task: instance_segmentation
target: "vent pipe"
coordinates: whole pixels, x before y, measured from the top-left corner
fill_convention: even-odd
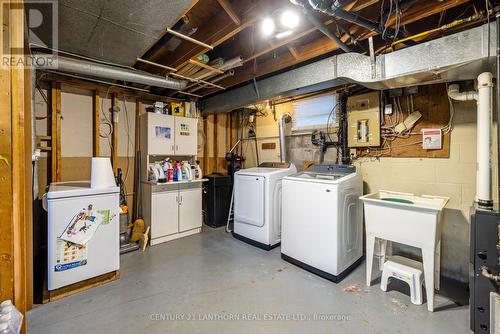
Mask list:
[[[279,119],[279,135],[280,155],[280,161],[283,162],[287,162],[286,147],[286,145],[285,124],[291,121],[291,119],[292,119],[290,114],[282,114]]]
[[[131,83],[135,83],[150,86],[178,90],[183,90],[187,85],[187,81],[177,80],[154,75],[144,72],[97,63],[89,61],[61,56],[53,57],[52,55],[40,54],[35,54],[33,62],[37,69],[56,71],[93,77],[111,80],[118,80]]]
[[[459,86],[455,84],[450,85],[448,89],[448,94],[450,98],[458,101],[466,101],[477,100],[477,165],[476,188],[476,200],[480,208],[485,209],[493,209],[492,190],[492,126],[493,122],[492,118],[493,106],[493,75],[489,72],[483,72],[478,77],[478,92],[473,91],[459,92]]]

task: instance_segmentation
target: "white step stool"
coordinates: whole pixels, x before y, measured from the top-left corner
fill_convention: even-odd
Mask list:
[[[399,256],[392,256],[389,260],[384,263],[381,281],[381,288],[383,291],[387,291],[388,278],[393,277],[409,284],[410,288],[410,292],[411,302],[417,305],[421,305],[423,300],[422,293],[422,284],[424,283],[423,274],[423,266],[420,262]]]

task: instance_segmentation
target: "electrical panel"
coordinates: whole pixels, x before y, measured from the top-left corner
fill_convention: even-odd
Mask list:
[[[348,147],[376,147],[380,146],[380,96],[378,91],[354,96],[348,98],[347,109],[348,115],[347,119],[348,123]]]

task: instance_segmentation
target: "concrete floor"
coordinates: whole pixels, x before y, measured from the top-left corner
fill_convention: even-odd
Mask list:
[[[267,252],[242,243],[220,229],[205,228],[204,233],[149,248],[145,253],[137,252],[122,255],[120,280],[33,309],[28,316],[28,333],[42,334],[69,333],[246,333],[410,333],[468,333],[468,306],[458,306],[442,296],[437,296],[436,301],[437,310],[433,313],[428,312],[425,305],[417,306],[410,303],[409,297],[397,291],[382,292],[378,284],[368,288],[364,284],[364,263],[337,285],[281,260],[279,248]],[[330,315],[330,320],[303,320],[317,315]],[[241,319],[223,321],[232,317]]]

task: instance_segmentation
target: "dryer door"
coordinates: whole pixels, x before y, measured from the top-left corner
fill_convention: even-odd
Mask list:
[[[265,220],[265,194],[264,190],[265,184],[265,178],[260,176],[240,175],[235,175],[234,194],[234,209],[235,221],[242,223],[260,227],[264,226]]]

